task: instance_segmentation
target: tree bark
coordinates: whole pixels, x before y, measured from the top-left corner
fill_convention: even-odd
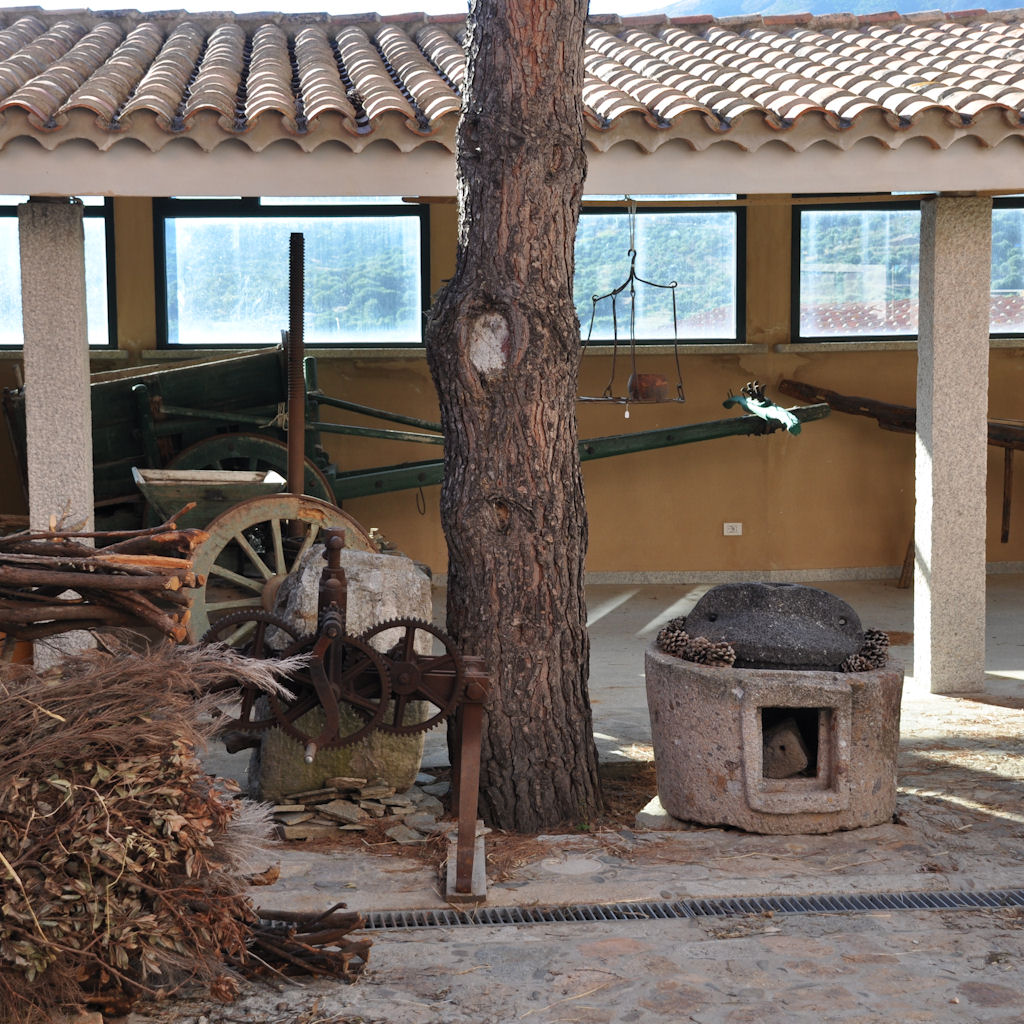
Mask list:
[[[428,359],[440,401],[446,452],[440,508],[449,551],[447,626],[464,650],[485,657],[493,680],[484,736],[480,807],[490,824],[530,833],[568,821],[583,822],[601,805],[587,683],[589,653],[583,585],[587,529],[575,414],[580,341],[572,294],[575,236],[586,166],[581,98],[586,0],[474,0],[469,15],[468,76],[457,146],[460,218],[456,273],[431,310],[426,333]]]

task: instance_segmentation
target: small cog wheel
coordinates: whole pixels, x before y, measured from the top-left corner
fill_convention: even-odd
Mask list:
[[[384,655],[388,662],[393,706],[388,709],[384,720],[378,726],[379,730],[398,735],[407,735],[431,729],[455,713],[465,690],[466,682],[464,664],[453,639],[441,629],[428,622],[412,618],[397,618],[377,624],[361,635],[360,640],[366,645],[390,630],[400,630],[398,637]],[[405,722],[408,704],[415,701],[424,701],[433,705],[435,712],[421,722]],[[424,633],[444,647],[441,655],[423,655],[416,652],[417,642]]]
[[[334,638],[304,638],[284,653],[293,654],[313,650],[309,665],[293,677],[289,687],[297,696],[291,703],[271,695],[268,701],[276,725],[307,747],[311,745],[317,749],[333,749],[352,745],[380,727],[387,713],[390,694],[389,670],[386,658],[359,638],[343,635]],[[325,715],[324,725],[317,737],[307,733],[296,724],[305,714],[321,706]],[[363,722],[351,732],[341,736],[340,708],[342,704],[349,706]]]
[[[266,611],[249,609],[223,615],[203,635],[198,644],[223,643],[246,656],[259,659],[274,659],[286,652],[271,646],[270,641],[285,642],[287,652],[301,642],[297,633],[287,621]],[[235,718],[225,714],[225,720],[217,729],[230,750],[234,747],[241,749],[233,734],[249,735],[266,730],[278,724],[277,716],[257,717],[257,700],[270,696],[253,686],[238,687],[228,681],[211,688],[211,692],[218,693],[234,690],[239,693],[239,708]]]

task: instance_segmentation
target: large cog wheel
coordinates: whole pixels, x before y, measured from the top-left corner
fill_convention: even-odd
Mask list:
[[[407,735],[430,730],[455,713],[466,687],[464,664],[452,638],[442,630],[431,623],[413,618],[397,618],[377,624],[361,635],[360,640],[366,644],[390,630],[401,630],[398,639],[388,649],[386,655],[390,677],[392,705],[378,727],[382,731],[398,735]],[[421,722],[405,722],[408,705],[415,701],[424,701],[433,705],[435,712]],[[425,633],[440,643],[445,651],[440,655],[422,655],[415,652],[419,635]]]

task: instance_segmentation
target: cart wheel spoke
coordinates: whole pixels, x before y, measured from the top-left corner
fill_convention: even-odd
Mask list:
[[[282,520],[278,518],[274,518],[269,521],[271,531],[274,557],[274,568],[277,573],[282,573],[287,571],[283,545],[282,530]]]
[[[247,590],[252,591],[258,594],[262,592],[263,586],[263,581],[245,577],[222,566],[214,564],[209,570],[209,574],[234,584]]]
[[[217,601],[207,601],[205,605],[207,612],[216,612],[231,611],[245,609],[258,609],[262,608],[262,600],[257,596],[256,598],[240,598],[228,599]]]
[[[263,576],[264,580],[268,580],[272,578],[274,573],[266,564],[259,554],[240,530],[235,535],[233,539],[245,553],[256,570]]]
[[[287,570],[289,574],[295,571],[313,544],[319,530],[317,524],[308,524],[303,540],[291,564]]]
[[[248,639],[255,631],[258,625],[253,621],[249,621],[240,624],[235,630],[221,639],[231,647],[238,646],[243,640]]]

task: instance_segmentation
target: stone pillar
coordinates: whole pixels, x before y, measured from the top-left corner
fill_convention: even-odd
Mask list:
[[[66,201],[33,201],[18,207],[24,342],[24,362],[30,526],[45,530],[52,515],[93,524],[92,442],[82,205]]]
[[[47,530],[52,515],[69,526],[84,523],[83,529],[93,528],[93,463],[82,205],[62,199],[28,202],[18,208],[23,321],[26,436],[30,524],[33,529]],[[61,647],[66,650],[88,645],[90,635],[75,631]],[[41,653],[37,644],[37,664]]]
[[[987,411],[992,202],[987,198],[940,197],[922,201],[917,406],[914,629],[914,678],[936,693],[976,692],[984,690],[985,640]]]

